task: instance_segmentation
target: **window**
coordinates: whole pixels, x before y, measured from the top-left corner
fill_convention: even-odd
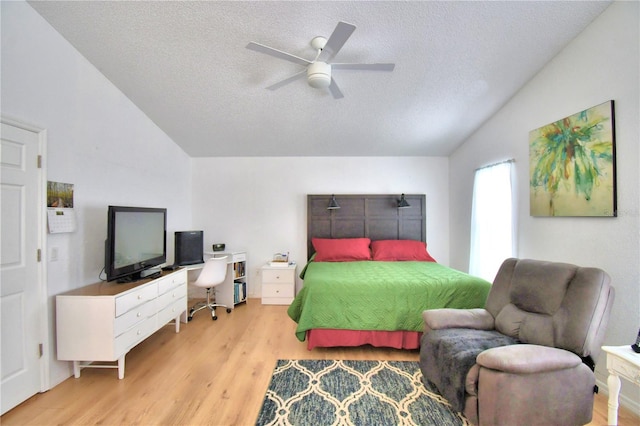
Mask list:
[[[511,179],[513,159],[505,162],[484,167],[476,170],[474,181],[472,209],[470,255],[469,273],[492,282],[500,266],[506,258],[514,257],[512,189]]]

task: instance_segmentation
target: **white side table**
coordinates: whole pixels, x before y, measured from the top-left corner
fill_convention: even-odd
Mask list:
[[[618,401],[621,384],[620,376],[640,387],[640,354],[633,352],[629,344],[625,346],[603,346],[602,348],[607,354],[607,367],[609,374],[607,382],[609,391],[608,408],[608,425],[617,425],[618,413]]]
[[[268,264],[262,267],[262,304],[279,305],[289,305],[293,300],[295,296],[295,281],[296,267],[295,263],[291,263],[286,266],[273,267]]]

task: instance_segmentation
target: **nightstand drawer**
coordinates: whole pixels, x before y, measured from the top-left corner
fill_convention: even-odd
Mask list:
[[[263,283],[282,283],[280,282],[289,283],[293,283],[295,271],[292,269],[283,269],[284,270],[270,269],[265,269],[262,271],[263,275],[262,277]]]
[[[294,298],[294,288],[292,284],[288,283],[282,284],[278,284],[268,283],[264,282],[262,290],[262,297],[265,298],[276,297],[283,298]]]
[[[264,305],[290,305],[293,301],[294,297],[269,297],[267,298],[263,297],[261,303]]]

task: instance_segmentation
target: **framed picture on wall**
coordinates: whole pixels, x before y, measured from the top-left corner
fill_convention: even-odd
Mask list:
[[[529,135],[530,170],[530,215],[535,216],[617,217],[615,150],[614,103],[610,100],[531,131]]]

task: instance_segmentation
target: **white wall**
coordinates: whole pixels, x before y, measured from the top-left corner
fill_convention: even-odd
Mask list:
[[[518,241],[517,248],[519,257],[546,259],[602,268],[610,274],[617,293],[605,343],[609,345],[626,345],[634,342],[640,325],[640,289],[639,262],[640,258],[639,183],[639,77],[639,2],[615,2],[571,43],[459,149],[450,158],[451,266],[464,270],[468,269],[471,198],[474,168],[514,157],[517,177],[515,184],[517,200]],[[618,218],[544,218],[529,216],[529,179],[528,134],[531,130],[611,99],[615,101],[616,154],[617,160]],[[622,390],[628,404],[632,398],[636,403],[634,410],[638,410],[638,391],[624,384]],[[605,357],[601,354],[597,368],[598,380],[606,380]]]
[[[259,298],[261,280],[257,269],[272,258],[273,253],[289,250],[291,258],[297,260],[299,272],[306,262],[306,194],[396,193],[426,194],[427,229],[426,233],[429,252],[441,263],[449,264],[448,159],[433,157],[395,157],[391,158],[369,157],[302,157],[279,157],[275,158],[210,158],[193,160],[193,227],[205,230],[205,244],[224,242],[228,249],[242,248],[248,250],[249,268],[248,293]]]
[[[2,21],[2,71],[1,114],[47,130],[47,154],[45,160],[48,180],[75,184],[74,200],[77,217],[77,232],[47,235],[48,259],[52,250],[58,250],[58,261],[48,261],[47,270],[49,305],[49,329],[51,365],[50,379],[52,387],[71,375],[69,363],[55,361],[55,323],[54,294],[96,282],[104,264],[104,245],[108,204],[168,207],[168,231],[190,227],[191,193],[185,189],[191,186],[190,159],[181,149],[55,31],[27,3],[2,1],[1,5]],[[173,259],[173,239],[168,244]]]

